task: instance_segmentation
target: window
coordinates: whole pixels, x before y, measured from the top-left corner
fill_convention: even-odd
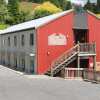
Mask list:
[[[30,45],[33,46],[34,44],[34,34],[31,33],[30,36]]]
[[[34,73],[34,58],[32,59],[30,59],[30,72],[33,73]]]
[[[17,46],[17,38],[18,37],[14,36],[14,46]]]
[[[8,46],[10,46],[10,37],[8,37]]]
[[[14,55],[14,67],[17,68],[17,57],[18,56]]]
[[[5,40],[3,38],[3,47],[5,44]]]
[[[22,63],[22,70],[25,71],[25,58],[22,58],[21,63],[22,61],[21,65]]]
[[[21,45],[24,46],[25,44],[25,39],[24,35],[22,35],[21,40]]]
[[[8,66],[10,66],[10,61],[11,63],[10,59],[11,61],[10,57],[10,53],[9,52],[7,56],[8,58]]]

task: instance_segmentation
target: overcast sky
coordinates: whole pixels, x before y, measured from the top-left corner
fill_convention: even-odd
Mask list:
[[[76,4],[80,4],[84,7],[86,4],[88,0],[71,0],[71,4],[72,3]],[[92,3],[96,3],[97,5],[97,0],[89,0],[91,4]],[[70,1],[70,0],[69,0],[69,1]]]
[[[85,3],[89,0],[71,0],[71,3],[72,2],[77,1],[81,1]],[[90,0],[91,3],[97,3],[97,0]],[[4,0],[7,2],[8,4],[8,0]],[[70,1],[70,0],[69,0],[69,1]]]
[[[85,4],[88,0],[71,0],[71,2],[74,2],[74,1],[83,1]],[[96,3],[97,2],[97,0],[89,0],[91,3]],[[69,0],[70,1],[70,0]]]

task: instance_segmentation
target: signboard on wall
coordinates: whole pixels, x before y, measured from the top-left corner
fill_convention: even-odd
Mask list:
[[[52,46],[57,45],[66,45],[67,43],[67,37],[61,33],[53,33],[53,34],[48,36],[48,45],[54,45]]]
[[[100,62],[96,62],[96,70],[99,71],[100,71]]]

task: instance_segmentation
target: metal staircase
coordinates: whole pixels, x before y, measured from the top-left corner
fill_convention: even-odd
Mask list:
[[[48,70],[46,74],[49,75],[53,76],[66,67],[72,62],[76,59],[77,59],[78,56],[95,56],[96,55],[95,52],[95,45],[93,42],[92,44],[86,43],[80,43],[76,45],[64,53],[59,57],[51,64],[51,68]]]

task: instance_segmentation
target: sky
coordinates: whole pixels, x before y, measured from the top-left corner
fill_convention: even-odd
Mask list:
[[[79,2],[80,1],[84,3],[85,5],[88,0],[71,0],[72,3],[73,2]],[[97,0],[90,0],[91,3],[97,3]],[[8,0],[4,0],[7,2],[8,4]],[[69,1],[70,1],[70,0],[69,0]]]
[[[71,0],[71,3],[76,4],[82,4],[80,5],[85,6],[88,0]],[[92,3],[97,3],[97,0],[89,0],[91,4]]]

